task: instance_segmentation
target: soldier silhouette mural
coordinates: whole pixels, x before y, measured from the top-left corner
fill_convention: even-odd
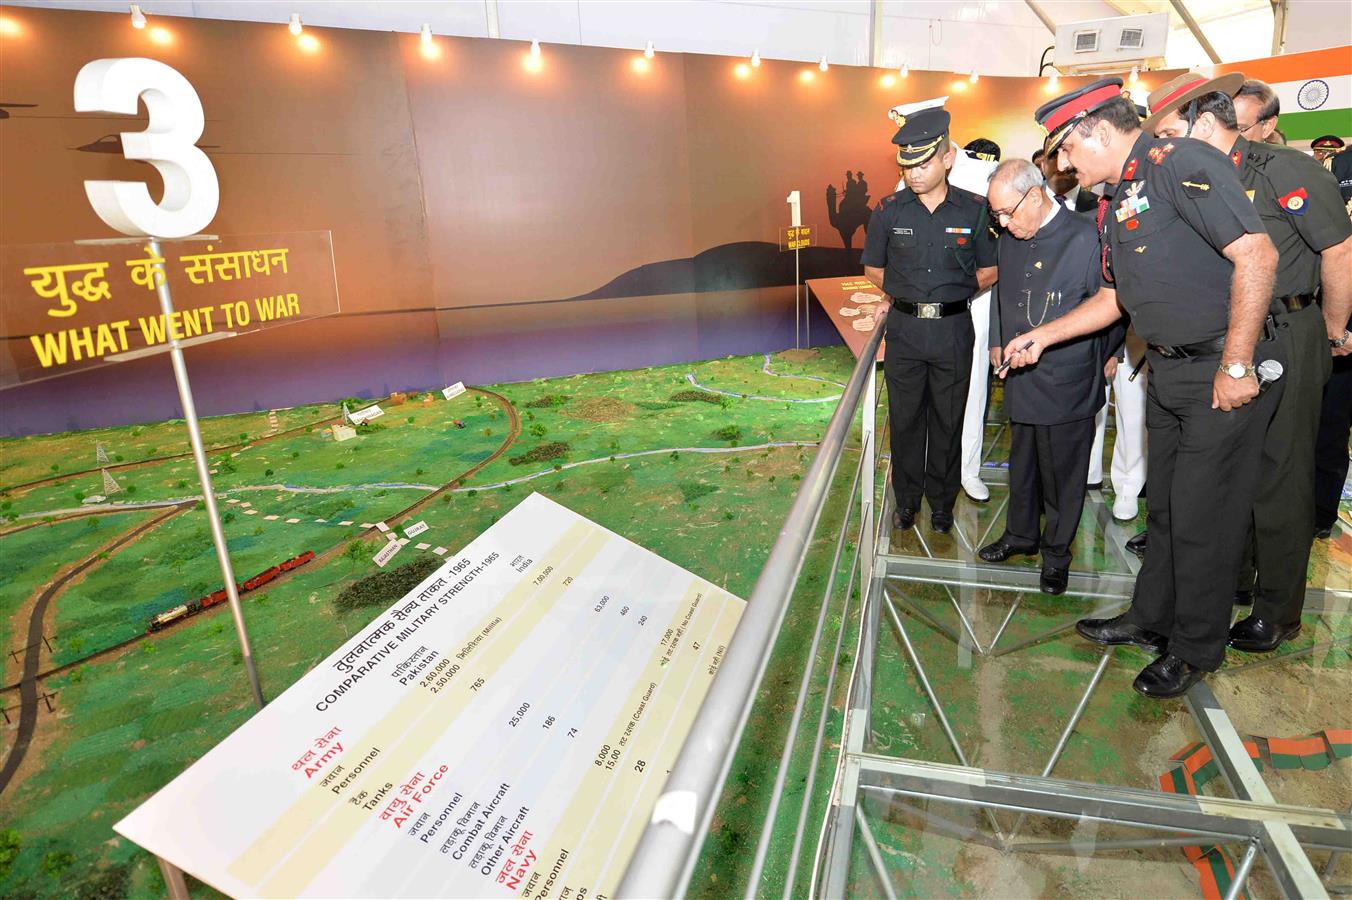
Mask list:
[[[846,171],[844,188],[838,193],[835,185],[828,185],[826,189],[826,200],[830,225],[840,234],[847,257],[852,253],[852,238],[858,229],[866,226],[871,213],[867,183],[864,179],[864,173]]]

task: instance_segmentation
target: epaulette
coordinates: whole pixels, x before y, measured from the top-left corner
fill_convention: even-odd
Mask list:
[[[897,199],[902,192],[900,190],[882,198],[879,202],[876,208],[879,211],[896,202]]]

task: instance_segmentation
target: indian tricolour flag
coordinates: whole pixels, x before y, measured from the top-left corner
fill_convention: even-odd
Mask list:
[[[1260,79],[1270,84],[1278,94],[1281,108],[1279,128],[1291,142],[1307,142],[1321,135],[1330,134],[1352,139],[1352,47],[1341,47],[1216,66],[1215,74],[1241,71],[1249,78]]]

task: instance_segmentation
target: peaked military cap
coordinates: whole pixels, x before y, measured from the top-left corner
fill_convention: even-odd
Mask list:
[[[897,156],[898,165],[909,167],[924,163],[938,152],[947,149],[948,131],[951,120],[950,114],[941,107],[945,98],[894,107],[888,114],[899,127],[891,142],[899,146]]]
[[[1055,155],[1072,128],[1086,116],[1120,96],[1123,83],[1122,78],[1110,77],[1098,80],[1088,85],[1066,93],[1040,106],[1034,113],[1035,120],[1047,131],[1047,139],[1044,145],[1047,155]]]

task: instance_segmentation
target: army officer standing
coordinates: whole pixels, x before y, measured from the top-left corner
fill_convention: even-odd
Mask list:
[[[906,187],[882,200],[871,215],[862,260],[867,278],[885,293],[875,316],[885,319],[886,348],[884,366],[888,394],[893,482],[896,504],[893,527],[912,528],[923,495],[929,502],[932,528],[946,534],[953,526],[952,511],[960,484],[960,436],[972,365],[974,333],[969,306],[971,299],[996,281],[995,250],[985,199],[948,183],[955,152],[948,135],[950,114],[941,108],[928,108],[898,118],[899,129],[893,139]]]

